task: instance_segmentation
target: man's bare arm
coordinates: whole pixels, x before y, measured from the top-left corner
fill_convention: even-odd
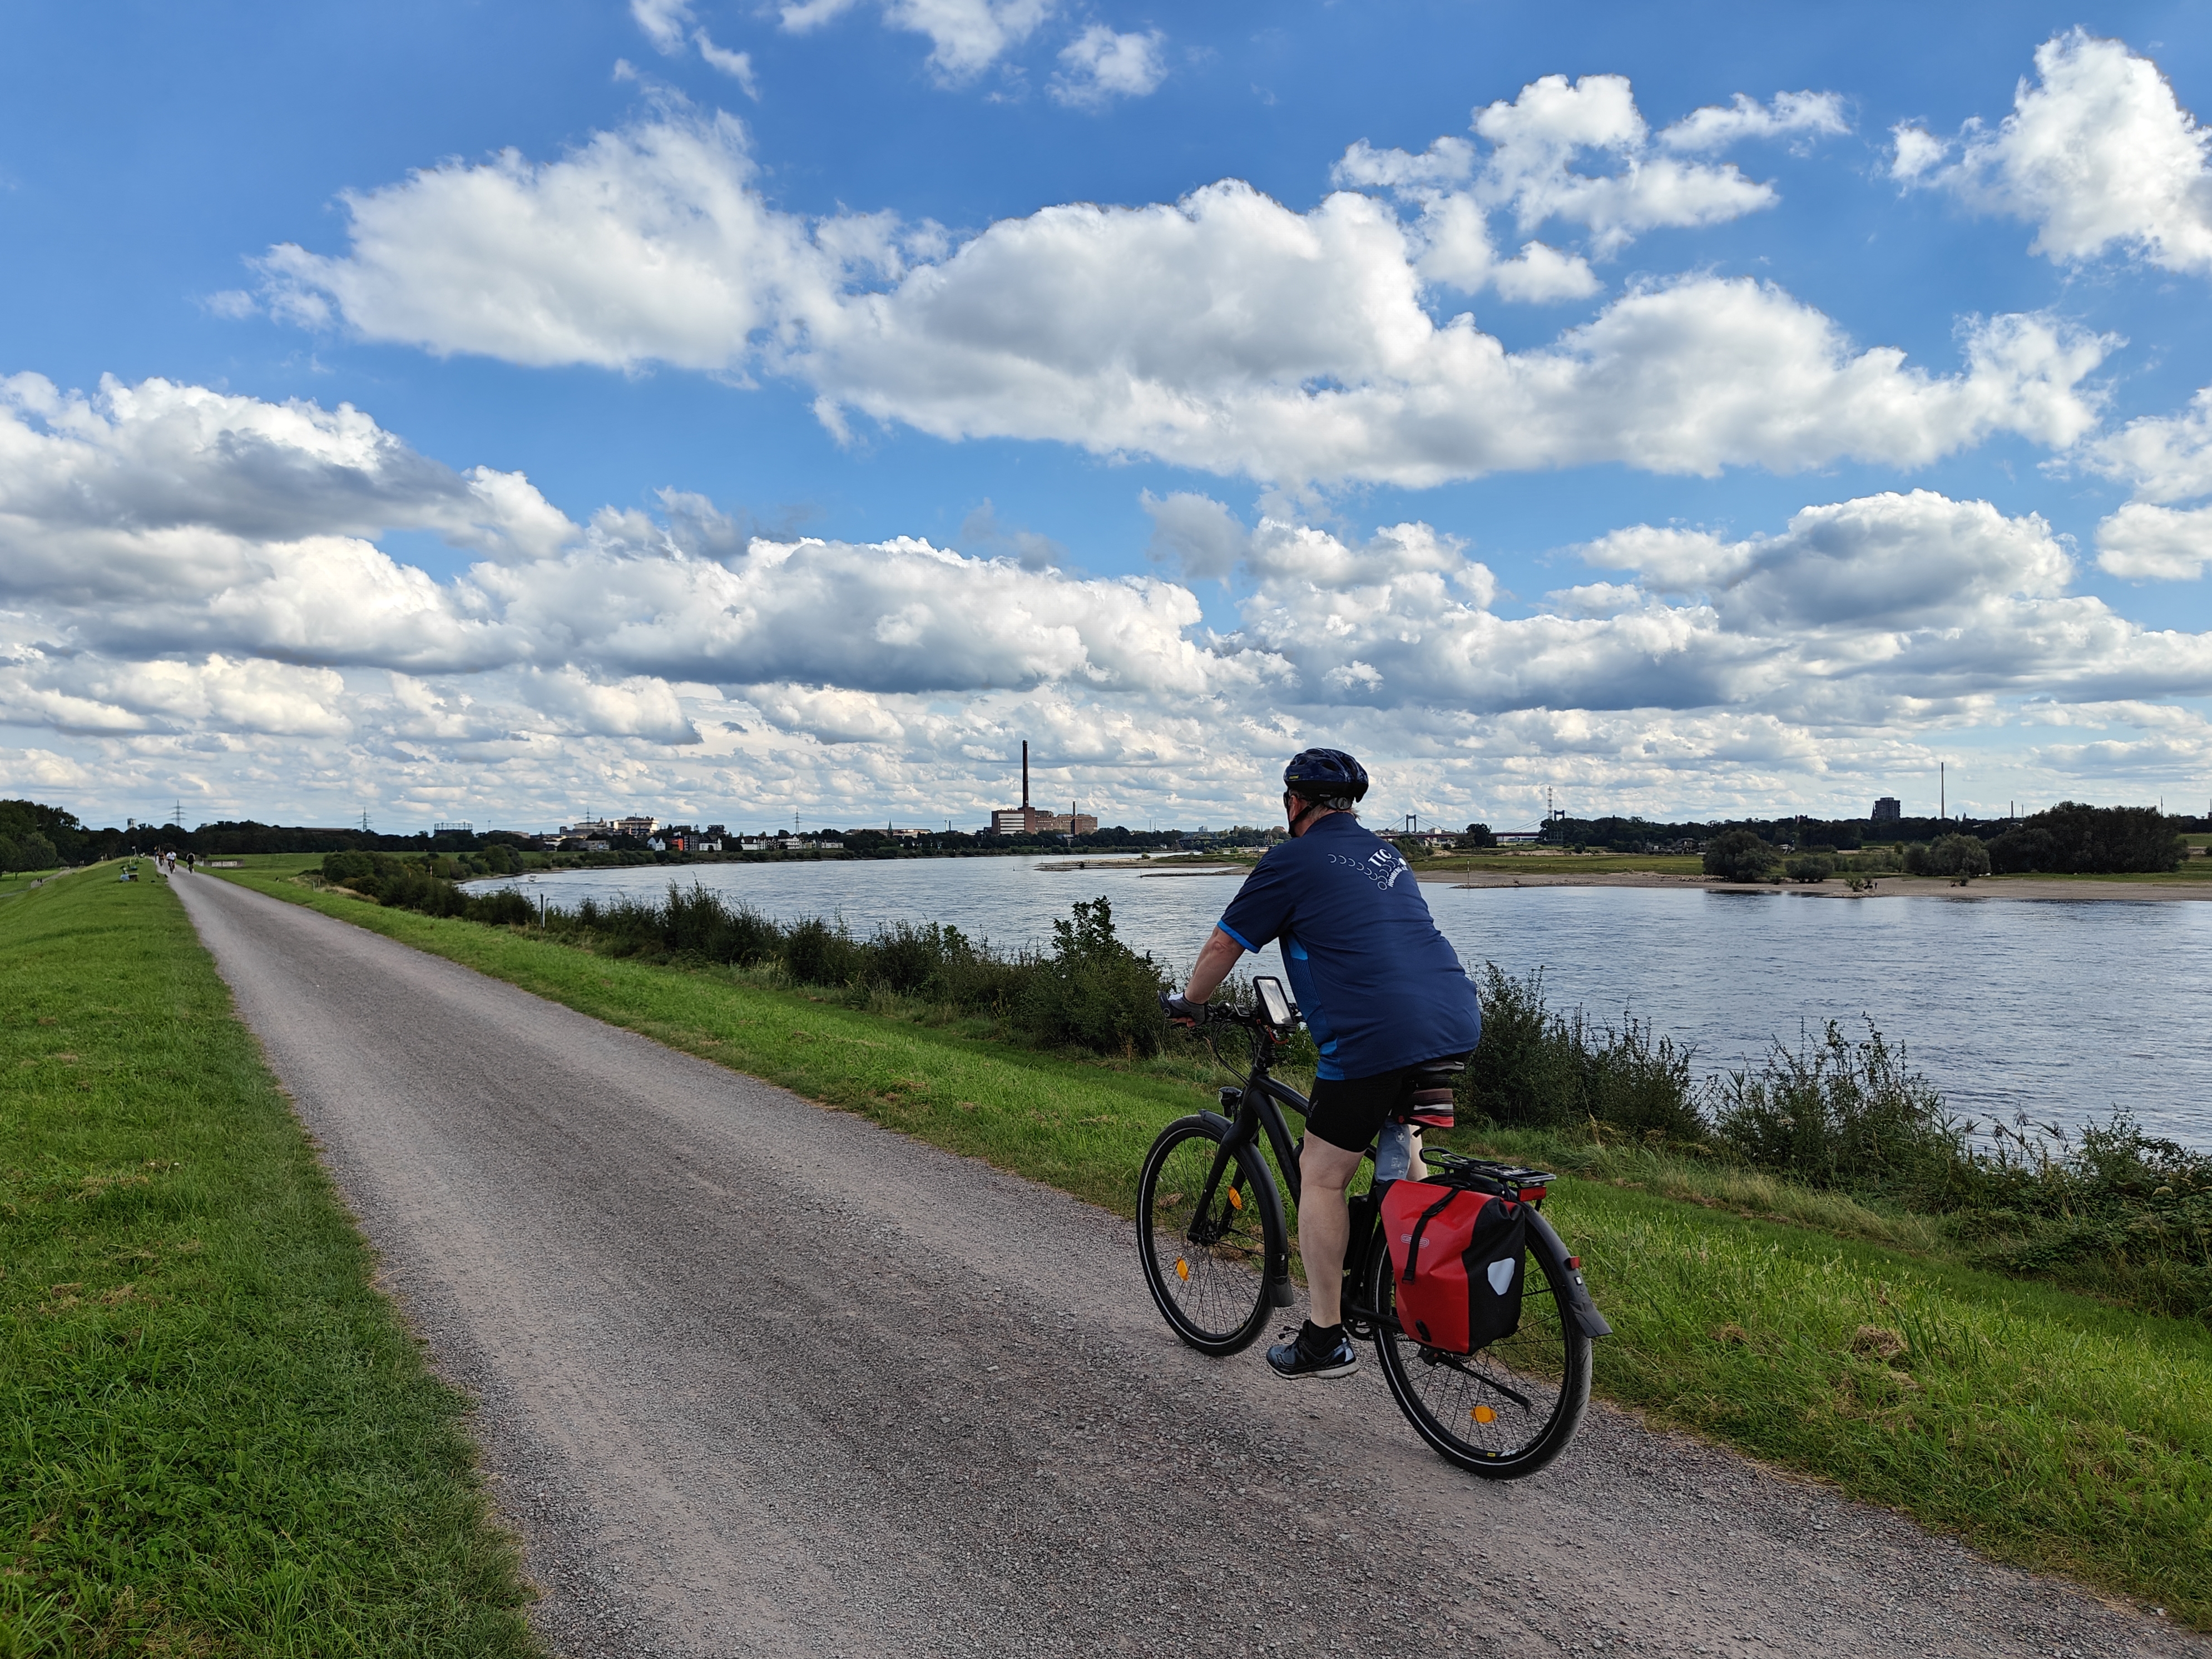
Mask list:
[[[1183,994],[1185,1000],[1201,1005],[1208,1000],[1244,952],[1243,946],[1218,927],[1208,939],[1197,958]]]

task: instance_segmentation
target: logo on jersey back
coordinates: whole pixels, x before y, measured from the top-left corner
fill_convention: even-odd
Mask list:
[[[1328,854],[1329,862],[1350,866],[1384,890],[1391,890],[1397,879],[1409,870],[1409,865],[1392,848],[1385,847],[1379,849],[1366,860],[1361,861],[1334,854]]]

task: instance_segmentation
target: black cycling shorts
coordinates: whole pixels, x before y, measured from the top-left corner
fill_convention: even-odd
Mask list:
[[[1463,1065],[1465,1054],[1451,1054],[1363,1079],[1317,1079],[1313,1088],[1305,1121],[1307,1133],[1346,1152],[1363,1152],[1375,1141],[1383,1125],[1407,1102],[1421,1079],[1442,1066]]]

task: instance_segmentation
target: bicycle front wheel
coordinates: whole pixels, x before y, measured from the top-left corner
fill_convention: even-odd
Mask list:
[[[1272,1310],[1266,1264],[1284,1255],[1278,1202],[1266,1164],[1249,1142],[1224,1160],[1225,1123],[1217,1118],[1194,1115],[1177,1121],[1164,1130],[1147,1155],[1139,1182],[1137,1233],[1144,1275],[1156,1304],[1181,1340],[1200,1352],[1219,1355],[1242,1351],[1261,1334]]]
[[[1370,1303],[1384,1316],[1377,1322],[1376,1345],[1387,1382],[1404,1414],[1429,1444],[1453,1464],[1490,1479],[1513,1479],[1533,1474],[1550,1462],[1569,1443],[1586,1409],[1590,1383],[1591,1340],[1571,1313],[1564,1290],[1569,1268],[1532,1242],[1523,1262],[1525,1293],[1516,1334],[1467,1356],[1426,1347],[1397,1328],[1393,1271],[1388,1249],[1378,1246],[1369,1277]]]

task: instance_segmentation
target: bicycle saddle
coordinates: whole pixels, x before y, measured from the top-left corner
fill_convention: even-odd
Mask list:
[[[1425,1128],[1448,1130],[1455,1125],[1455,1078],[1464,1070],[1465,1060],[1438,1061],[1415,1073],[1406,1103],[1395,1114],[1395,1121]]]

